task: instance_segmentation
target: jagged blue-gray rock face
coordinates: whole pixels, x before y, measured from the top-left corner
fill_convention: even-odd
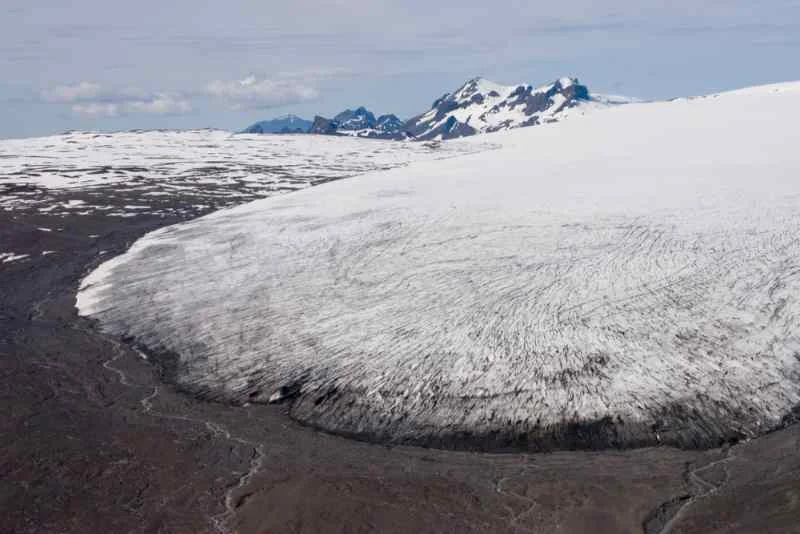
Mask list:
[[[409,137],[404,131],[404,122],[392,114],[382,115],[376,119],[375,115],[364,107],[360,107],[353,110],[346,110],[338,114],[332,119],[326,119],[322,117],[317,117],[311,129],[311,133],[334,135],[345,135],[376,139],[405,140]]]
[[[404,130],[404,121],[403,121],[393,114],[386,114],[378,117],[375,128],[381,132],[402,134]]]
[[[337,133],[338,127],[338,123],[334,120],[319,116],[315,116],[312,124],[307,133],[322,135],[333,135]]]
[[[363,107],[359,107],[354,110],[345,110],[331,119],[317,115],[312,122],[293,115],[289,115],[270,120],[260,121],[245,129],[240,133],[261,134],[269,133],[276,134],[305,133],[324,135],[343,135],[379,139],[403,140],[408,139],[408,135],[404,133],[404,122],[392,114],[382,115],[376,118],[372,112]]]
[[[97,319],[109,333],[130,336],[151,349],[176,354],[175,379],[185,387],[208,396],[246,402],[290,401],[293,417],[327,430],[389,442],[541,448],[650,445],[715,446],[724,440],[758,435],[780,426],[800,402],[800,157],[791,142],[800,118],[800,83],[755,88],[704,98],[622,106],[540,128],[525,128],[494,136],[501,149],[367,175],[245,205],[150,234],[84,279],[78,303],[81,314]],[[478,143],[476,137],[441,144]]]
[[[346,110],[335,116],[333,120],[338,124],[338,130],[362,130],[371,128],[375,128],[377,122],[373,113],[363,107],[359,107],[355,110]]]
[[[295,115],[291,114],[269,120],[259,121],[244,129],[241,133],[258,134],[269,134],[307,133],[312,126],[312,122],[301,118]]]

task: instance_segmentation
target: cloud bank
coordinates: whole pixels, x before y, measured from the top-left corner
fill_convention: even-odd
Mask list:
[[[301,82],[290,79],[260,79],[251,75],[241,80],[229,81],[216,80],[209,83],[206,88],[206,93],[213,98],[221,100],[228,104],[232,109],[264,109],[313,100],[319,97],[318,91],[314,88]]]
[[[187,95],[221,102],[233,110],[266,109],[314,100],[319,97],[319,92],[306,80],[312,80],[315,76],[285,76],[273,78],[260,78],[252,75],[240,80],[213,80],[199,91],[185,91],[181,93],[158,92],[152,93],[133,87],[111,88],[92,81],[83,81],[70,85],[59,85],[40,92],[41,100],[49,103],[70,104],[71,111],[76,115],[88,118],[109,117],[138,114],[163,115],[186,114],[192,112],[194,108]]]
[[[102,89],[98,84],[92,82],[84,81],[74,85],[63,85],[42,91],[42,97],[46,102],[63,103],[70,103],[78,101],[95,99],[101,95]]]
[[[78,115],[91,118],[100,117],[110,117],[131,114],[150,114],[163,115],[188,113],[192,111],[192,107],[189,101],[166,94],[162,94],[147,100],[134,100],[117,103],[91,102],[74,104],[71,108],[72,112]]]
[[[61,85],[41,92],[41,96],[44,101],[52,103],[71,104],[71,111],[76,115],[89,118],[108,117],[136,114],[169,115],[190,113],[193,109],[191,103],[185,98],[180,95],[162,92],[154,93],[148,93],[137,88],[129,87],[118,89],[104,87],[96,82],[83,81],[73,85]]]

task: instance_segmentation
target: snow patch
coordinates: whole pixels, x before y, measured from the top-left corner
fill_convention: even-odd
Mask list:
[[[10,252],[5,253],[0,253],[0,262],[4,263],[8,263],[27,259],[30,256],[27,254],[17,254]]]

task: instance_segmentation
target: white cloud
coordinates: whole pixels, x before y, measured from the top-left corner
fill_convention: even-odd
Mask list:
[[[249,76],[241,80],[233,81],[213,81],[206,86],[206,93],[215,98],[225,101],[234,109],[247,108],[267,108],[313,100],[319,96],[318,90],[300,81],[292,79],[259,79],[254,76]]]
[[[91,118],[138,114],[155,114],[160,115],[188,113],[192,111],[191,103],[180,95],[160,92],[156,93],[150,93],[134,87],[127,87],[119,89],[111,88],[106,88],[95,82],[84,81],[73,85],[64,85],[40,92],[42,99],[48,102],[72,104],[71,109],[74,114]]]
[[[192,110],[191,104],[186,100],[179,97],[167,94],[159,94],[153,98],[146,100],[137,100],[127,101],[122,104],[122,110],[126,113],[165,114],[178,114],[187,113]]]
[[[74,114],[90,118],[105,117],[110,117],[118,115],[119,110],[117,105],[113,103],[108,103],[88,102],[90,103],[74,104],[71,108]]]
[[[42,98],[49,102],[69,103],[90,100],[98,97],[102,94],[102,89],[100,85],[92,82],[84,81],[74,85],[64,85],[49,89],[42,92]]]
[[[160,94],[152,98],[137,100],[122,100],[118,102],[101,101],[76,103],[71,108],[74,114],[90,118],[111,117],[119,115],[140,114],[148,114],[161,115],[189,113],[192,109],[191,104],[186,100],[174,95]]]

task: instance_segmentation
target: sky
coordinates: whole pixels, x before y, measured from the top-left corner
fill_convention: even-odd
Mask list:
[[[0,138],[46,135],[72,129],[109,131],[130,129],[211,127],[238,130],[257,120],[293,113],[309,118],[317,114],[331,116],[344,109],[363,105],[379,114],[392,112],[405,119],[426,110],[436,98],[478,75],[503,84],[543,84],[564,76],[576,76],[594,92],[653,99],[705,94],[759,84],[800,79],[800,0],[663,0],[574,0],[567,2],[460,0],[417,1],[413,0],[232,0],[214,2],[147,0],[1,0],[0,11]]]

